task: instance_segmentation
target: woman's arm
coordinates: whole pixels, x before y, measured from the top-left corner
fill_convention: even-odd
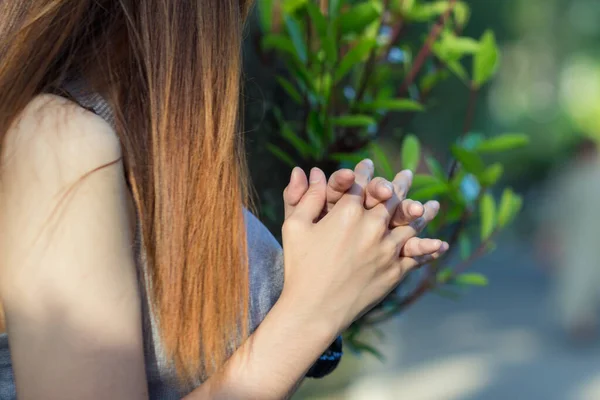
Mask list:
[[[122,167],[119,141],[112,129],[100,118],[59,97],[44,95],[33,100],[7,133],[3,145],[0,180],[0,295],[5,309],[18,399],[147,399],[140,304],[133,254],[128,195]]]
[[[333,341],[339,335],[331,321],[321,320],[317,314],[302,314],[297,311],[305,309],[304,305],[295,304],[296,299],[284,294],[272,308],[258,328],[234,354],[225,366],[223,375],[219,379],[211,378],[189,395],[185,400],[203,400],[207,399],[224,400],[260,399],[265,400],[280,400],[291,396],[313,363]]]

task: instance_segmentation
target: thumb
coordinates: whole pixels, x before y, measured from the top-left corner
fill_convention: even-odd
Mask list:
[[[309,187],[297,206],[294,214],[297,214],[301,219],[313,222],[319,217],[325,205],[326,199],[326,190],[327,184],[325,174],[318,168],[313,168],[310,173],[309,183]]]

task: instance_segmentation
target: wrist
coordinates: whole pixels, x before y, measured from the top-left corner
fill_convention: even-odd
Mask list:
[[[306,303],[306,301],[295,295],[284,290],[271,311],[275,314],[281,314],[281,317],[287,319],[289,324],[297,327],[297,332],[309,335],[324,346],[323,351],[341,334],[342,328],[341,318],[335,318],[323,312],[324,307],[318,305],[312,306]]]

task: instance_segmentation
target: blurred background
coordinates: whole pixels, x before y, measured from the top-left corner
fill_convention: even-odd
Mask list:
[[[596,334],[600,286],[600,213],[596,210],[600,197],[600,170],[595,157],[600,131],[600,0],[467,0],[471,18],[458,35],[478,40],[487,29],[493,31],[501,59],[494,77],[478,90],[478,100],[467,130],[489,137],[509,132],[527,135],[530,144],[495,156],[494,160],[503,164],[503,175],[488,191],[498,200],[506,186],[522,196],[523,206],[517,217],[494,237],[495,248],[470,263],[469,270],[487,276],[488,286],[462,285],[459,299],[450,299],[429,293],[379,326],[383,335],[364,329],[362,336],[386,358],[382,361],[370,353],[347,351],[337,371],[323,379],[306,381],[294,399],[600,399],[600,343]],[[248,32],[245,49],[246,111],[247,147],[261,218],[278,238],[282,216],[281,194],[292,168],[273,154],[268,144],[280,143],[281,125],[276,125],[270,105],[289,101],[274,82],[277,69],[264,66],[279,54],[261,52],[261,9],[257,9]],[[445,167],[453,161],[451,146],[464,138],[465,113],[468,115],[470,86],[454,76],[437,84],[426,104],[427,109],[399,126],[419,139],[422,147]],[[429,32],[444,14],[439,12],[428,21],[407,27],[406,41],[412,43],[412,66]],[[388,161],[396,172],[402,164],[401,140],[372,138],[386,148]],[[476,235],[486,216],[471,223]],[[304,159],[296,163],[308,169],[311,160]],[[409,90],[405,97],[422,100]],[[397,46],[406,54],[401,38]],[[410,64],[399,81],[412,69]],[[271,2],[277,11],[278,0]],[[422,0],[422,4],[437,2]]]

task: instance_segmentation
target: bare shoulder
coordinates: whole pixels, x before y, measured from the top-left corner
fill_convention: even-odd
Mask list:
[[[28,169],[37,174],[47,174],[60,173],[65,179],[69,180],[82,173],[114,161],[122,156],[118,137],[110,125],[100,117],[72,102],[59,96],[44,94],[33,98],[10,127],[4,138],[2,157],[3,168]]]

